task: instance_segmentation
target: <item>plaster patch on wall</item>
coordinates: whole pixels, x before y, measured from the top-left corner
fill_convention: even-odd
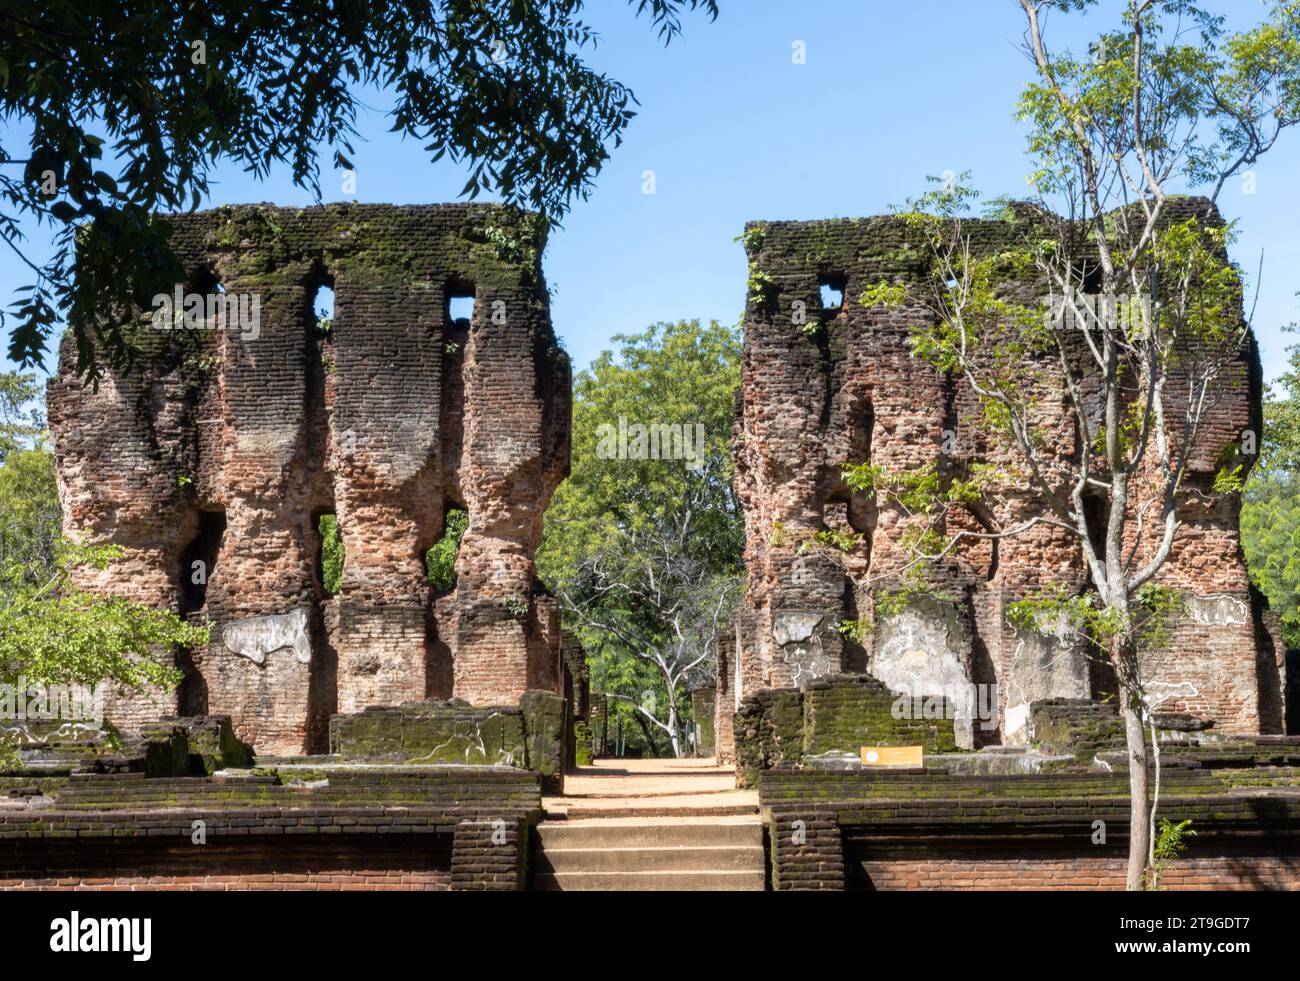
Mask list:
[[[1009,744],[1023,744],[1026,740],[1026,736],[1023,732],[1029,720],[1030,710],[1029,704],[1023,702],[1012,706],[1008,706],[1005,711],[1004,740]]]
[[[1003,742],[1007,745],[1026,745],[1029,737],[1027,725],[1030,703],[1047,698],[1089,698],[1091,694],[1089,673],[1086,657],[1072,627],[1062,617],[1052,620],[1040,618],[1035,630],[1016,628],[1015,641],[1005,684],[1007,690]]]
[[[1190,596],[1186,598],[1186,608],[1192,619],[1199,624],[1216,625],[1241,625],[1247,623],[1248,611],[1246,603],[1242,600],[1231,596],[1219,595],[1217,596]]]
[[[1154,681],[1147,684],[1145,702],[1150,709],[1155,710],[1172,701],[1194,698],[1200,694],[1199,689],[1190,681],[1173,682],[1161,681]]]
[[[292,648],[295,659],[304,664],[310,663],[311,657],[310,641],[307,630],[308,612],[305,608],[298,608],[288,613],[250,618],[225,625],[222,632],[223,643],[232,652],[247,658],[259,665],[264,665],[269,654],[280,649]]]
[[[773,617],[772,634],[778,645],[778,656],[789,668],[793,683],[797,686],[836,672],[839,667],[825,651],[818,629],[825,618],[825,614],[813,611],[777,611]]]
[[[969,642],[953,604],[926,597],[915,601],[902,612],[882,620],[878,626],[871,673],[893,691],[913,697],[944,696],[952,705],[958,742],[964,749],[973,747],[971,727],[972,722],[971,683],[963,657]]]
[[[808,640],[824,616],[820,613],[800,612],[779,612],[774,615],[773,626],[773,635],[779,645],[784,646],[791,643],[800,643]]]

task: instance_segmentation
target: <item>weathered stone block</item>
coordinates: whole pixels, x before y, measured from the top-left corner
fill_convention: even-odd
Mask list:
[[[525,693],[520,702],[525,738],[525,766],[542,774],[544,793],[557,794],[562,792],[565,766],[566,732],[565,700],[554,693],[534,690]]]

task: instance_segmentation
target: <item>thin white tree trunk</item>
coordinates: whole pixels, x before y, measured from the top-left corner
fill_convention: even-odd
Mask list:
[[[1140,699],[1135,693],[1125,692],[1123,714],[1129,763],[1130,785],[1130,829],[1126,889],[1130,891],[1141,891],[1144,886],[1144,878],[1151,849],[1151,805],[1149,797],[1147,757],[1147,746]]]

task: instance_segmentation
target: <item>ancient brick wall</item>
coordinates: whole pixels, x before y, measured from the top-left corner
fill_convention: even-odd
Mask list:
[[[68,342],[48,399],[66,528],[125,548],[126,558],[86,584],[215,623],[208,647],[178,654],[187,678],[177,696],[134,697],[109,704],[109,719],[126,726],[167,714],[229,713],[241,737],[265,753],[323,749],[329,714],[452,694],[476,705],[514,705],[528,688],[558,688],[558,614],[532,576],[543,512],[569,461],[570,367],[551,330],[539,258],[545,232],[530,216],[499,206],[332,205],[302,209],[244,206],[173,217],[174,243],[189,272],[181,293],[258,301],[255,324],[218,313],[196,329],[175,330],[142,316],[134,331],[142,354],[132,372],[106,374],[96,392],[75,379],[75,348]],[[453,507],[470,515],[456,563],[457,586],[448,596],[432,596],[423,561]],[[346,555],[339,593],[327,596],[321,578],[319,517],[335,514]],[[333,329],[318,329],[312,303],[321,286],[335,291]],[[451,319],[451,300],[473,297],[470,321]]]
[[[34,890],[285,891],[446,891],[452,888],[452,835],[422,836],[398,835],[364,837],[333,835],[323,840],[306,837],[247,839],[199,847],[188,843],[120,843],[111,847],[82,845],[75,849],[60,844],[25,850],[31,869],[0,874],[0,891]]]
[[[1058,583],[1074,593],[1090,589],[1078,544],[1068,531],[1044,523],[1013,539],[968,543],[929,576],[930,591],[900,610],[877,616],[876,603],[906,561],[904,536],[919,520],[874,494],[852,490],[842,477],[844,464],[869,462],[894,473],[936,464],[941,475],[969,463],[1008,464],[1015,458],[982,438],[978,403],[964,381],[940,373],[911,354],[908,326],[929,313],[913,302],[866,307],[856,301],[870,285],[899,283],[919,288],[928,284],[930,252],[918,234],[897,217],[751,224],[744,235],[752,273],[746,313],[742,387],[734,416],[735,487],[745,513],[748,590],[738,621],[738,677],[741,696],[841,672],[868,672],[897,692],[948,697],[968,724],[974,686],[997,686],[996,725],[964,725],[975,745],[1025,742],[1029,704],[1044,697],[1090,698],[1113,690],[1114,682],[1077,641],[1059,632],[1018,630],[1006,620],[1007,606],[1043,584]],[[1214,492],[1214,474],[1241,442],[1243,430],[1260,428],[1260,370],[1253,342],[1222,375],[1178,504],[1183,531],[1159,579],[1188,597],[1187,612],[1174,620],[1171,642],[1148,659],[1148,676],[1164,710],[1212,717],[1220,732],[1282,732],[1281,648],[1271,614],[1250,590],[1238,535],[1240,496]],[[1046,456],[1068,464],[1081,450],[1056,363],[1027,358],[1025,384],[1036,397],[1034,425],[1046,435]],[[1043,512],[1036,492],[1008,483],[986,493],[983,513],[955,513],[956,528],[1007,528]],[[973,220],[964,227],[978,256],[1018,247],[1034,214],[1019,208],[1015,220]],[[863,544],[839,561],[800,548],[811,535],[827,529],[861,534]],[[1031,277],[1004,283],[1007,297],[1034,306],[1048,290]],[[1188,198],[1171,202],[1171,220],[1197,214],[1218,221],[1207,201]],[[872,624],[857,641],[838,630],[846,619]],[[823,308],[822,289],[840,291],[842,304]],[[1136,542],[1138,555],[1150,554],[1151,542]]]
[[[848,859],[846,888],[852,890],[888,891],[1043,890],[1124,890],[1126,886],[1126,859],[1121,856],[1081,856],[1072,850],[1017,843],[996,849],[955,848],[950,855],[937,859],[929,849],[898,849],[886,857],[864,857]],[[1175,860],[1161,873],[1161,890],[1247,890],[1292,891],[1300,887],[1300,848],[1250,845],[1219,853]]]
[[[904,889],[1123,889],[1127,848],[1128,801],[1125,775],[1112,773],[954,776],[917,771],[905,772],[768,771],[760,779],[760,802],[771,830],[773,886],[777,890]],[[1161,813],[1175,821],[1190,819],[1197,832],[1184,856],[1171,864],[1160,884],[1172,889],[1295,889],[1300,842],[1294,831],[1300,802],[1294,767],[1276,769],[1265,766],[1257,770],[1258,789],[1233,788],[1233,776],[1193,771],[1170,773],[1161,798]],[[1106,834],[1098,840],[1098,821]]]
[[[48,799],[27,793],[0,806],[0,890],[32,888],[161,888],[195,890],[266,888],[325,890],[350,889],[522,889],[530,828],[541,817],[540,774],[506,766],[351,766],[328,762],[272,766],[236,777],[151,778],[142,773],[78,773],[43,789]]]

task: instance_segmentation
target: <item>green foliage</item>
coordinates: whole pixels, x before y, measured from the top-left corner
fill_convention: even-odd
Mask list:
[[[1189,827],[1192,823],[1190,819],[1175,824],[1167,819],[1160,819],[1156,841],[1154,847],[1154,854],[1157,859],[1168,861],[1178,858],[1187,848],[1187,839],[1196,836],[1197,832]]]
[[[1279,389],[1271,392],[1265,402],[1265,425],[1260,446],[1260,456],[1252,476],[1260,480],[1284,479],[1288,475],[1300,475],[1300,343],[1288,347],[1288,367],[1279,380]],[[1294,334],[1300,327],[1292,323],[1283,329]]]
[[[1190,0],[1148,5],[1142,17],[1143,57],[1136,59],[1136,36],[1128,23],[1123,30],[1103,33],[1084,56],[1064,51],[1053,55],[1051,76],[1027,87],[1019,105],[1019,118],[1030,125],[1029,149],[1037,164],[1030,182],[1041,195],[1070,194],[1078,177],[1076,131],[1106,135],[1114,162],[1128,158],[1136,149],[1129,124],[1135,88],[1149,93],[1144,144],[1153,171],[1180,171],[1194,184],[1216,184],[1243,164],[1250,165],[1272,145],[1279,131],[1300,119],[1300,3],[1290,0],[1273,3],[1265,21],[1246,32],[1227,34],[1223,18],[1209,14]],[[1107,179],[1114,169],[1098,175]]]
[[[11,451],[21,448],[30,448],[41,435],[45,426],[44,416],[39,407],[43,392],[35,375],[4,372],[0,374],[0,464],[4,463]]]
[[[64,541],[58,547],[52,576],[43,582],[34,581],[30,569],[9,564],[0,570],[0,680],[11,682],[21,676],[30,684],[79,684],[92,687],[103,681],[114,682],[119,689],[173,688],[180,680],[180,672],[159,662],[158,653],[176,646],[198,646],[209,642],[208,628],[187,623],[171,613],[119,598],[89,593],[75,585],[69,573],[82,564],[104,573],[124,552],[117,546],[80,546]]]
[[[35,376],[0,372],[0,569],[26,570],[27,585],[43,583],[54,573],[56,556],[60,541],[62,516],[57,494],[54,461],[44,430],[44,417],[40,407],[41,390]]]
[[[1280,390],[1271,393],[1265,404],[1265,427],[1260,448],[1260,457],[1247,482],[1240,523],[1242,545],[1252,581],[1265,594],[1272,609],[1280,613],[1286,647],[1300,650],[1300,344],[1289,347],[1289,370],[1282,375]]]
[[[455,564],[460,542],[468,526],[469,519],[466,511],[459,509],[450,509],[447,514],[442,538],[426,552],[426,571],[428,580],[437,593],[446,593],[454,589],[456,583]]]
[[[381,88],[392,94],[391,128],[420,141],[433,162],[446,156],[469,167],[465,196],[487,193],[558,219],[575,196],[583,197],[634,115],[632,91],[582,60],[599,38],[582,18],[583,0],[443,2],[420,0],[395,5],[339,0],[326,8],[232,0],[195,4],[99,5],[91,15],[77,0],[52,0],[38,10],[7,13],[0,37],[0,113],[10,124],[0,159],[22,165],[18,172],[0,174],[0,237],[31,266],[33,283],[9,309],[9,357],[26,366],[40,360],[50,333],[65,319],[77,340],[78,370],[95,378],[105,357],[114,367],[130,367],[138,353],[128,332],[96,315],[105,310],[147,309],[151,295],[185,278],[162,213],[192,211],[208,193],[211,168],[221,162],[238,164],[258,179],[286,165],[295,183],[320,198],[319,148],[329,147],[334,168],[351,169],[355,118],[366,92]],[[628,0],[666,42],[680,32],[682,12],[699,9],[715,19],[717,0]],[[52,231],[54,255],[42,266],[22,251],[20,222],[31,217]]]
[[[734,391],[739,384],[741,350],[738,330],[712,322],[685,321],[654,326],[642,334],[614,336],[620,353],[604,352],[574,382],[571,473],[556,493],[546,514],[544,540],[536,558],[540,577],[553,591],[573,581],[582,558],[623,541],[625,535],[670,525],[714,573],[739,569],[744,540],[739,509],[732,490],[731,426]],[[659,423],[702,428],[704,439],[699,461],[618,458],[601,449],[601,440],[617,434],[620,418],[631,424]]]
[[[1159,649],[1167,646],[1171,638],[1170,625],[1173,620],[1186,612],[1186,597],[1181,591],[1153,582],[1147,582],[1138,589],[1136,596],[1140,611],[1136,624],[1139,645],[1149,649]]]
[[[771,275],[758,269],[751,262],[747,283],[747,289],[755,306],[764,306],[772,296],[771,291],[775,284]]]
[[[1065,625],[1077,635],[1101,643],[1131,629],[1131,623],[1118,609],[1102,606],[1092,593],[1073,594],[1062,583],[1050,583],[1007,606],[1008,622],[1021,629],[1034,631]]]
[[[53,568],[60,535],[62,515],[57,495],[53,455],[42,438],[30,448],[20,447],[11,449],[0,466],[0,567],[24,567],[37,579],[48,574]]]
[[[55,460],[44,434],[44,417],[39,408],[33,408],[41,392],[34,376],[0,372],[0,568],[26,569],[30,574],[30,582],[42,582],[53,570],[61,533],[62,517],[55,477]]]
[[[1170,864],[1182,856],[1188,847],[1188,839],[1196,836],[1197,832],[1191,828],[1192,821],[1188,819],[1175,824],[1167,819],[1161,819],[1158,823],[1152,849],[1153,863],[1146,869],[1145,886],[1147,890],[1155,890],[1159,888],[1160,877]]]
[[[1152,582],[1140,586],[1135,595],[1135,605],[1128,612],[1103,604],[1093,592],[1073,593],[1060,583],[1047,584],[1007,606],[1008,621],[1021,629],[1037,631],[1064,626],[1076,635],[1104,648],[1119,639],[1131,639],[1140,647],[1152,649],[1163,647],[1169,641],[1171,620],[1185,610],[1186,600],[1180,591]]]
[[[832,549],[842,552],[851,552],[857,549],[862,543],[864,537],[861,533],[845,532],[829,529],[824,529],[817,532],[810,538],[800,543],[799,552],[804,553],[824,549]]]
[[[758,256],[762,249],[765,241],[766,231],[763,225],[755,225],[733,240],[742,242],[749,257],[748,266],[747,288],[748,296],[755,307],[764,307],[772,297],[771,290],[775,287],[775,282],[771,275],[761,270],[758,261]]]
[[[529,608],[529,603],[527,598],[519,595],[510,595],[502,598],[499,602],[502,607],[508,611],[513,617],[522,618],[527,615]]]
[[[591,668],[592,689],[610,693],[610,732],[619,718],[629,739],[644,740],[636,706],[651,705],[654,717],[664,723],[671,698],[663,671],[653,662],[656,655],[682,668],[709,630],[710,601],[733,602],[742,573],[743,526],[732,488],[731,430],[733,398],[740,376],[741,345],[736,328],[690,321],[654,326],[642,334],[616,336],[617,352],[604,351],[574,382],[572,470],[545,514],[543,543],[536,556],[539,577],[564,603],[566,623],[576,625]],[[620,419],[625,424],[686,426],[704,436],[694,459],[636,459],[616,451]],[[673,672],[681,731],[688,721],[686,677]]]
[[[20,676],[29,685],[81,684],[92,688],[107,681],[122,689],[173,688],[181,674],[160,662],[158,654],[178,646],[207,644],[208,630],[167,612],[115,597],[88,592],[74,583],[71,572],[86,565],[111,584],[112,564],[124,554],[119,546],[83,546],[63,539],[53,457],[43,431],[44,415],[32,405],[41,392],[33,376],[0,373],[0,683],[14,683]]]
[[[1247,495],[1241,518],[1241,539],[1251,579],[1266,596],[1270,605],[1281,617],[1286,647],[1300,650],[1300,475],[1286,481],[1275,480],[1253,483]]]
[[[341,537],[336,516],[332,514],[325,514],[320,516],[318,523],[321,552],[321,572],[323,588],[327,595],[336,595],[341,588],[345,559],[345,550]]]
[[[912,594],[910,590],[904,589],[881,590],[876,600],[875,607],[875,616],[877,620],[886,619],[903,613],[909,604]]]
[[[899,306],[904,302],[906,295],[906,290],[903,285],[886,283],[881,282],[869,285],[859,297],[859,303],[863,306],[869,308],[876,306],[890,308]]]
[[[860,617],[852,620],[843,620],[838,624],[837,629],[842,636],[859,644],[865,644],[874,631],[874,623],[872,619],[867,617]],[[879,614],[879,607],[876,612]]]

